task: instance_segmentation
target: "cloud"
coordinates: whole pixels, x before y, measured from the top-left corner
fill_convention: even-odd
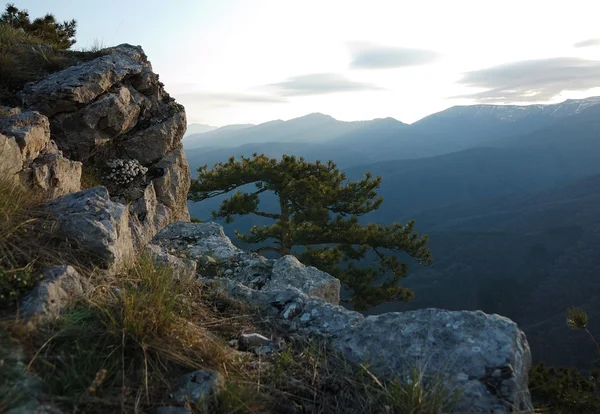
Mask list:
[[[185,106],[186,103],[195,103],[207,107],[216,108],[229,107],[237,104],[252,103],[262,103],[267,104],[286,103],[287,99],[281,96],[262,94],[238,93],[224,93],[202,92],[190,93],[174,94],[178,101],[182,102]]]
[[[351,43],[350,47],[353,59],[349,67],[355,69],[388,69],[424,65],[435,62],[440,59],[441,55],[436,52],[431,50],[410,48],[381,46],[368,43]]]
[[[375,84],[353,81],[340,74],[334,73],[318,73],[316,74],[302,75],[289,78],[285,81],[268,85],[267,87],[275,89],[280,95],[289,97],[296,96],[302,96],[319,95],[346,92],[365,91],[384,90]]]
[[[600,46],[600,38],[595,38],[593,39],[589,39],[582,41],[578,42],[573,45],[575,48],[590,47]]]
[[[594,61],[571,57],[558,57],[556,58],[535,60],[519,61],[465,73],[459,83],[465,86],[486,89],[485,91],[452,97],[453,98],[470,98],[485,103],[516,102],[532,102],[549,100],[563,91],[582,91],[600,86],[600,61]]]

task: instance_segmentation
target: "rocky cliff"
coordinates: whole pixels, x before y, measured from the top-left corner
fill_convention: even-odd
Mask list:
[[[174,277],[193,281],[254,305],[266,312],[277,327],[293,337],[318,338],[351,363],[364,365],[379,378],[404,378],[410,367],[418,366],[421,371],[434,373],[459,396],[453,413],[476,413],[533,412],[527,382],[531,356],[525,335],[513,322],[504,317],[476,312],[454,312],[432,309],[367,317],[339,306],[340,282],[328,274],[301,264],[292,255],[272,260],[236,248],[216,223],[190,224],[186,203],[191,175],[180,143],[186,128],[185,111],[164,90],[141,48],[127,45],[106,49],[102,57],[53,74],[35,83],[28,84],[18,95],[22,103],[20,108],[2,108],[0,118],[0,165],[10,180],[41,191],[50,199],[44,207],[57,223],[59,235],[76,245],[81,256],[109,272],[144,252],[174,269]],[[32,320],[56,318],[70,302],[94,289],[89,280],[68,263],[59,263],[43,272],[44,278],[21,303],[21,315]],[[216,384],[220,374],[213,371],[198,371],[193,378]],[[35,398],[32,394],[29,407],[16,412],[35,412]]]
[[[138,250],[170,222],[190,220],[186,204],[190,173],[181,143],[186,127],[185,109],[175,102],[164,90],[142,49],[131,45],[121,45],[107,50],[99,58],[55,73],[38,82],[28,84],[18,95],[23,108],[3,108],[0,120],[0,165],[5,173],[46,192],[52,198],[80,190],[82,185],[88,187],[100,185],[106,187],[110,193],[110,201],[126,205],[127,224],[132,234],[134,247]]]

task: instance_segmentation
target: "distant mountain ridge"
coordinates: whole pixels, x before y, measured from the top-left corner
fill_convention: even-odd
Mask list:
[[[449,153],[479,146],[496,145],[499,140],[530,133],[549,126],[556,122],[579,114],[600,104],[600,96],[576,100],[572,99],[557,104],[543,105],[487,105],[455,106],[428,116],[412,124],[405,124],[393,118],[388,118],[348,122],[337,120],[329,115],[314,113],[287,121],[275,120],[256,125],[230,126],[199,134],[195,134],[183,142],[186,149],[205,147],[220,148],[230,148],[251,143],[282,142],[305,142],[347,146],[380,161],[387,160],[421,158]]]
[[[184,135],[184,139],[185,139],[191,135],[205,133],[217,129],[217,127],[212,126],[203,124],[195,123],[191,123],[193,124],[188,124],[187,127],[186,134]]]

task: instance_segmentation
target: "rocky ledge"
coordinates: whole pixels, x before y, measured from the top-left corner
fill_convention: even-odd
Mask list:
[[[271,260],[236,248],[224,234],[222,227],[215,223],[173,223],[155,236],[151,244],[172,254],[198,263],[197,277],[205,283],[211,283],[236,297],[244,299],[269,311],[281,327],[298,335],[319,337],[329,341],[331,347],[353,362],[367,365],[374,374],[383,378],[407,375],[410,368],[415,366],[440,378],[459,393],[460,397],[455,409],[457,413],[486,413],[533,412],[528,386],[528,372],[531,365],[531,354],[525,335],[512,320],[498,315],[488,315],[480,311],[453,311],[430,309],[365,317],[361,314],[339,306],[339,280],[314,268],[304,266],[291,256]]]

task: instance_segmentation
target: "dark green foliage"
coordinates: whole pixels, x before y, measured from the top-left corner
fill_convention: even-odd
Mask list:
[[[14,304],[19,298],[32,289],[33,286],[41,279],[41,275],[33,272],[28,268],[10,270],[0,268],[0,308],[6,307]]]
[[[192,182],[189,199],[197,202],[236,190],[234,194],[222,202],[218,211],[213,211],[213,218],[223,218],[229,224],[236,215],[252,215],[273,220],[274,224],[261,227],[253,226],[247,234],[236,233],[244,243],[261,245],[256,251],[260,253],[271,251],[280,255],[295,254],[304,264],[314,266],[339,278],[344,286],[355,294],[349,301],[357,309],[363,309],[384,301],[408,300],[413,292],[397,284],[407,274],[407,265],[390,253],[405,253],[421,264],[431,264],[430,250],[426,247],[427,238],[414,232],[414,221],[404,225],[397,223],[385,226],[371,223],[366,225],[359,224],[358,217],[378,209],[384,200],[376,194],[381,182],[381,177],[372,178],[367,172],[362,180],[349,181],[332,161],[310,163],[301,158],[284,155],[280,161],[255,153],[252,158],[242,156],[238,162],[233,156],[227,163],[218,163],[209,171],[205,165],[198,169],[198,178]],[[277,196],[278,211],[259,211],[260,195],[267,191]],[[371,266],[358,266],[368,255],[376,258]],[[242,193],[238,188],[254,184],[256,190]],[[292,248],[301,246],[306,247],[298,253]]]
[[[583,375],[573,367],[546,367],[543,363],[539,363],[530,369],[529,378],[529,385],[533,400],[536,407],[548,409],[551,414],[587,414],[600,412],[600,371],[595,370],[588,376]]]
[[[55,16],[49,13],[43,17],[35,19],[31,21],[27,10],[20,10],[13,4],[7,4],[5,11],[0,17],[0,23],[7,24],[16,29],[20,29],[59,49],[68,49],[76,42],[75,38],[77,22],[74,19],[69,21],[59,22],[56,20]]]

